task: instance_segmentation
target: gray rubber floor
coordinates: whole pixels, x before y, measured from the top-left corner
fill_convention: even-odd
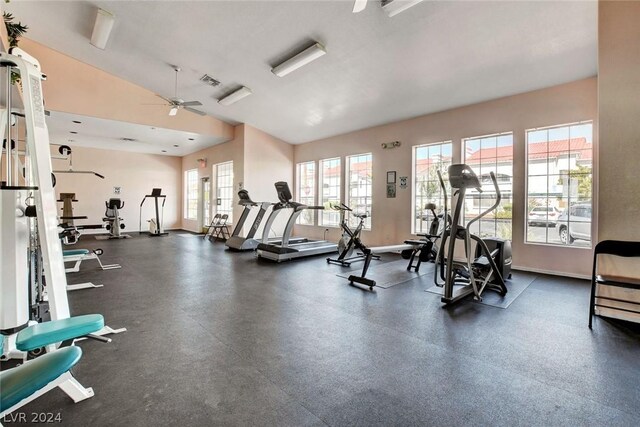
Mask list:
[[[268,426],[354,425],[415,426],[493,425],[640,426],[640,330],[636,325],[597,318],[593,332],[587,328],[588,282],[547,276],[538,277],[507,310],[470,303],[443,310],[437,295],[423,291],[429,287],[430,275],[374,292],[352,287],[336,275],[341,267],[328,265],[323,256],[279,265],[257,261],[252,253],[228,253],[222,243],[211,243],[195,236],[180,237],[176,233],[164,238],[137,237],[121,241],[84,240],[78,247],[105,248],[104,263],[122,263],[122,270],[98,271],[90,261],[70,281],[104,283],[104,288],[78,291],[69,295],[73,314],[102,313],[110,326],[129,328],[108,344],[82,341],[83,358],[73,372],[84,385],[94,387],[95,397],[75,405],[58,389],[24,407],[28,419],[34,413],[61,413],[62,425],[76,426],[245,425]]]

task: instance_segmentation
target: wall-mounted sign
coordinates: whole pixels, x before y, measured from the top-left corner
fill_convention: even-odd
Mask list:
[[[400,177],[400,188],[402,189],[406,189],[407,187],[408,177],[404,176],[402,177]]]
[[[387,184],[387,198],[396,198],[396,185],[394,184]]]
[[[114,186],[113,189],[113,194],[117,195],[121,194],[121,187],[119,186]]]
[[[387,174],[387,184],[395,184],[396,182],[396,171],[388,171]]]

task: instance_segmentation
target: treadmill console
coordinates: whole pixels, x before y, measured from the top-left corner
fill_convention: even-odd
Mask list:
[[[291,201],[293,197],[289,187],[287,183],[282,181],[275,183],[276,190],[278,195],[278,199],[279,199],[281,203],[287,204]]]

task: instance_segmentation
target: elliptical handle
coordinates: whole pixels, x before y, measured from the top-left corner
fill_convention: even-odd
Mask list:
[[[498,207],[500,203],[502,198],[500,190],[495,174],[492,170],[490,173],[490,177],[492,181],[496,194],[496,200],[494,204],[486,210],[476,217],[471,220],[467,223],[467,228],[470,228],[471,224],[477,221],[489,213],[493,211]]]

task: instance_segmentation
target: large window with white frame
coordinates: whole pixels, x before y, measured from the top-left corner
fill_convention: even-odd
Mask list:
[[[527,130],[527,170],[526,243],[535,243],[591,247],[593,180],[593,125],[591,121]]]
[[[198,220],[198,169],[192,169],[185,171],[185,187],[184,214],[184,218],[190,220]]]
[[[497,194],[491,179],[491,171],[495,174],[502,200],[496,209],[472,225],[470,231],[481,237],[495,236],[508,240],[512,240],[512,216],[513,200],[512,196],[513,184],[513,132],[507,132],[498,134],[463,139],[462,151],[465,163],[471,167],[479,178],[482,185],[481,193],[475,189],[467,189],[464,207],[465,220],[470,220],[493,205],[496,201]]]
[[[346,157],[346,163],[347,167],[346,174],[346,187],[347,191],[346,204],[351,208],[354,213],[367,213],[370,215],[365,219],[364,226],[365,229],[371,229],[372,197],[372,153],[354,155]],[[351,226],[357,226],[360,220],[351,214],[348,218]]]
[[[413,233],[425,233],[429,231],[429,226],[432,219],[431,213],[424,208],[427,203],[435,203],[439,212],[444,208],[444,199],[437,172],[440,171],[443,177],[449,196],[451,195],[448,179],[447,170],[451,164],[452,156],[452,141],[445,141],[436,143],[413,146],[413,204],[412,208],[413,228]]]
[[[312,206],[315,205],[315,179],[316,174],[315,161],[310,161],[297,164],[296,180],[297,186],[296,191],[297,201],[308,206]],[[316,210],[310,209],[304,209],[297,220],[298,224],[311,225],[315,225],[315,214]]]
[[[341,199],[341,158],[332,158],[319,161],[320,176],[319,189],[320,203],[324,208],[319,216],[319,225],[323,226],[336,227],[340,226],[340,215],[338,211],[331,209],[332,206],[340,203]]]
[[[233,161],[221,163],[214,166],[216,179],[216,191],[215,212],[221,214],[227,214],[228,216],[227,223],[232,223],[234,193],[233,192]]]

